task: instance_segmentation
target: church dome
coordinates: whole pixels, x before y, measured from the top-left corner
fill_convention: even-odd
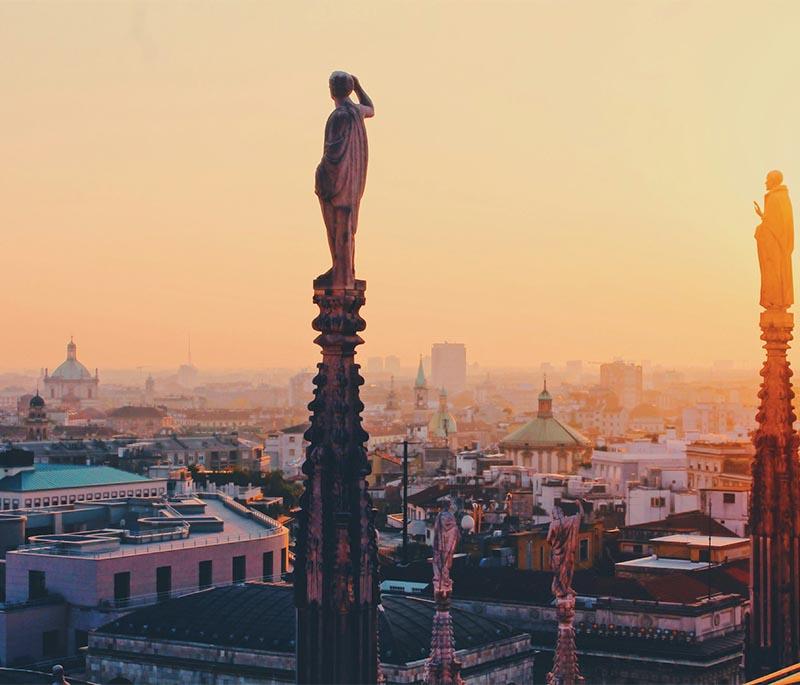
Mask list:
[[[575,447],[585,448],[590,446],[591,442],[578,431],[555,418],[552,409],[552,397],[547,389],[546,380],[544,387],[538,398],[538,411],[536,417],[521,427],[505,436],[500,443],[501,448],[508,449],[550,449],[560,447]]]
[[[455,419],[452,414],[447,411],[437,410],[432,416],[428,425],[428,432],[431,437],[445,438],[449,436],[453,436],[457,431],[457,425]]]
[[[49,377],[60,380],[90,380],[92,376],[88,369],[81,363],[77,360],[76,351],[76,344],[71,340],[67,347],[67,359],[53,371]]]
[[[51,373],[51,378],[66,380],[86,380],[92,378],[91,374],[84,365],[76,360],[67,359]]]
[[[40,407],[45,407],[45,402],[38,393],[32,397],[29,403],[29,408]]]

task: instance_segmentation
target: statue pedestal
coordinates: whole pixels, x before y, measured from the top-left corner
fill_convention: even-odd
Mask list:
[[[364,407],[358,391],[364,381],[354,360],[356,347],[364,342],[359,334],[366,326],[359,309],[365,304],[365,281],[356,281],[353,288],[334,287],[326,278],[314,281],[314,302],[320,310],[312,325],[319,334],[314,342],[321,347],[322,357],[314,383],[314,399],[309,405],[311,425],[304,437],[310,442],[302,469],[305,476],[305,490],[301,498],[294,576],[295,602],[297,609],[297,683],[374,683],[378,681],[378,636],[377,608],[379,601],[377,573],[377,548],[372,505],[365,478],[370,472],[365,446],[368,435],[362,428],[360,414]]]
[[[436,592],[436,607],[432,627],[431,651],[426,670],[424,681],[425,685],[463,685],[463,680],[460,673],[461,663],[455,658],[455,648],[452,623],[450,612],[450,593],[445,594]]]
[[[752,483],[749,522],[751,537],[750,622],[746,652],[746,667],[748,678],[752,679],[800,661],[800,530],[800,466],[798,462],[798,437],[792,425],[796,419],[792,401],[794,397],[791,381],[792,372],[787,359],[787,350],[792,339],[793,315],[783,310],[767,310],[761,314],[760,323],[766,358],[760,373],[763,379],[759,393],[760,403],[757,415],[758,428],[753,438],[756,452],[752,467]]]
[[[546,679],[547,685],[575,685],[585,682],[579,671],[575,641],[574,625],[575,607],[575,595],[568,595],[556,598],[556,603],[558,623],[558,632],[556,646],[554,654],[552,671],[548,673]]]

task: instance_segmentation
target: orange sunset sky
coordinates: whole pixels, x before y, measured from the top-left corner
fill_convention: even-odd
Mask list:
[[[81,358],[93,367],[174,367],[185,359],[187,334],[191,334],[195,363],[202,368],[310,366],[318,359],[312,332],[311,280],[330,265],[313,179],[328,110],[327,77],[337,67],[357,73],[377,108],[368,124],[371,160],[357,239],[357,273],[368,281],[364,356],[396,354],[407,364],[442,339],[466,343],[470,360],[494,367],[613,357],[679,364],[728,359],[758,364],[758,278],[752,200],[762,200],[764,172],[780,167],[796,200],[800,185],[800,52],[797,48],[800,2],[752,2],[239,2],[8,2],[0,4],[0,247],[3,260],[1,369],[52,367],[62,360],[69,335],[74,333]]]

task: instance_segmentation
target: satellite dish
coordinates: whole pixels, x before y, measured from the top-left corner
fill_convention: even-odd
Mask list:
[[[464,515],[461,521],[461,526],[462,530],[466,532],[470,532],[474,530],[475,526],[475,522],[472,516],[468,515]]]

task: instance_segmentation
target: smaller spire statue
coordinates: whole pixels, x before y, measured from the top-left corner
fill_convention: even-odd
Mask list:
[[[431,650],[424,681],[427,685],[464,685],[460,673],[461,664],[456,660],[452,622],[450,612],[450,605],[453,583],[450,574],[454,555],[459,539],[458,524],[454,515],[449,509],[450,505],[447,501],[434,522],[433,553],[432,563],[433,569],[433,586],[436,609],[434,616],[432,630]]]
[[[578,501],[571,505],[566,502],[553,507],[547,540],[551,547],[550,563],[553,574],[552,591],[556,600],[558,623],[558,633],[552,671],[547,674],[547,685],[574,685],[585,682],[579,671],[573,622],[575,613],[575,592],[572,588],[576,551],[580,526],[583,516],[583,505]],[[566,513],[574,507],[574,513]]]
[[[766,192],[763,211],[757,202],[753,202],[756,213],[761,220],[755,231],[761,277],[760,305],[768,310],[784,311],[794,303],[792,264],[792,258],[794,235],[792,206],[782,172],[773,169],[767,175],[765,181]]]

